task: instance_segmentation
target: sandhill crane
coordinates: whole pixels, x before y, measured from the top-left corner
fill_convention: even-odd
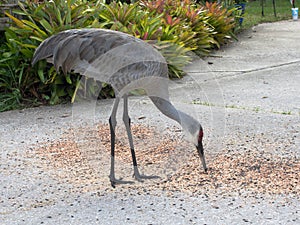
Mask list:
[[[130,126],[130,119],[128,113],[128,92],[137,89],[144,89],[146,93],[158,109],[165,115],[179,123],[187,134],[188,139],[196,146],[205,171],[207,171],[203,149],[202,141],[203,137],[203,130],[199,122],[187,114],[176,109],[169,100],[168,83],[168,69],[167,64],[163,56],[151,45],[137,38],[121,32],[103,29],[89,28],[84,29],[77,29],[67,30],[50,37],[42,42],[35,52],[32,61],[33,66],[38,61],[42,59],[46,59],[54,64],[57,71],[61,68],[64,73],[71,71],[93,78],[98,81],[109,83],[113,88],[115,92],[115,100],[109,120],[111,140],[111,165],[109,178],[112,186],[122,183],[131,183],[130,181],[116,180],[114,167],[115,165],[115,138],[116,116],[117,108],[122,97],[124,101],[123,119],[126,129],[131,151],[135,179],[139,181],[149,178],[156,178],[156,176],[146,176],[139,173]]]

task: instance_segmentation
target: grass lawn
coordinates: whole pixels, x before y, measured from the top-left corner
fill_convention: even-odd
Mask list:
[[[292,5],[290,4],[290,0],[275,0],[277,17],[274,16],[274,13],[272,0],[264,0],[264,18],[262,15],[262,11],[261,0],[258,0],[252,1],[251,0],[246,3],[246,9],[242,26],[242,29],[247,29],[251,27],[260,23],[267,22],[272,22],[281,20],[292,19],[292,15],[291,11]],[[300,0],[299,2],[299,7],[300,5]],[[297,1],[296,3],[296,8],[297,6]]]

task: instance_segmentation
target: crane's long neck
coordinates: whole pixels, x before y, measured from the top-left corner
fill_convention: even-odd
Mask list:
[[[197,131],[199,131],[200,126],[199,122],[192,117],[183,112],[180,111],[175,108],[170,101],[167,100],[159,97],[150,96],[150,98],[155,105],[163,114],[172,119],[176,121],[182,126],[183,130],[188,132],[188,133],[192,135],[196,134]]]
[[[168,101],[159,97],[150,96],[150,98],[154,104],[163,114],[172,119],[176,121],[180,124],[181,124],[180,114],[178,110]]]

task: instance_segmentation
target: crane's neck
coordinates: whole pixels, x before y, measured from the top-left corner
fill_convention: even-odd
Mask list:
[[[150,98],[155,105],[163,114],[172,119],[176,121],[180,124],[187,135],[187,138],[193,143],[197,143],[197,139],[200,127],[201,127],[199,122],[192,117],[187,114],[176,109],[169,100],[164,99],[159,97],[150,96]]]

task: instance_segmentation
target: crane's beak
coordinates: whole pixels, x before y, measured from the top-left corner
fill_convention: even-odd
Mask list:
[[[199,142],[197,146],[196,147],[202,163],[203,167],[205,172],[207,172],[207,169],[204,155],[204,151],[202,142]]]

